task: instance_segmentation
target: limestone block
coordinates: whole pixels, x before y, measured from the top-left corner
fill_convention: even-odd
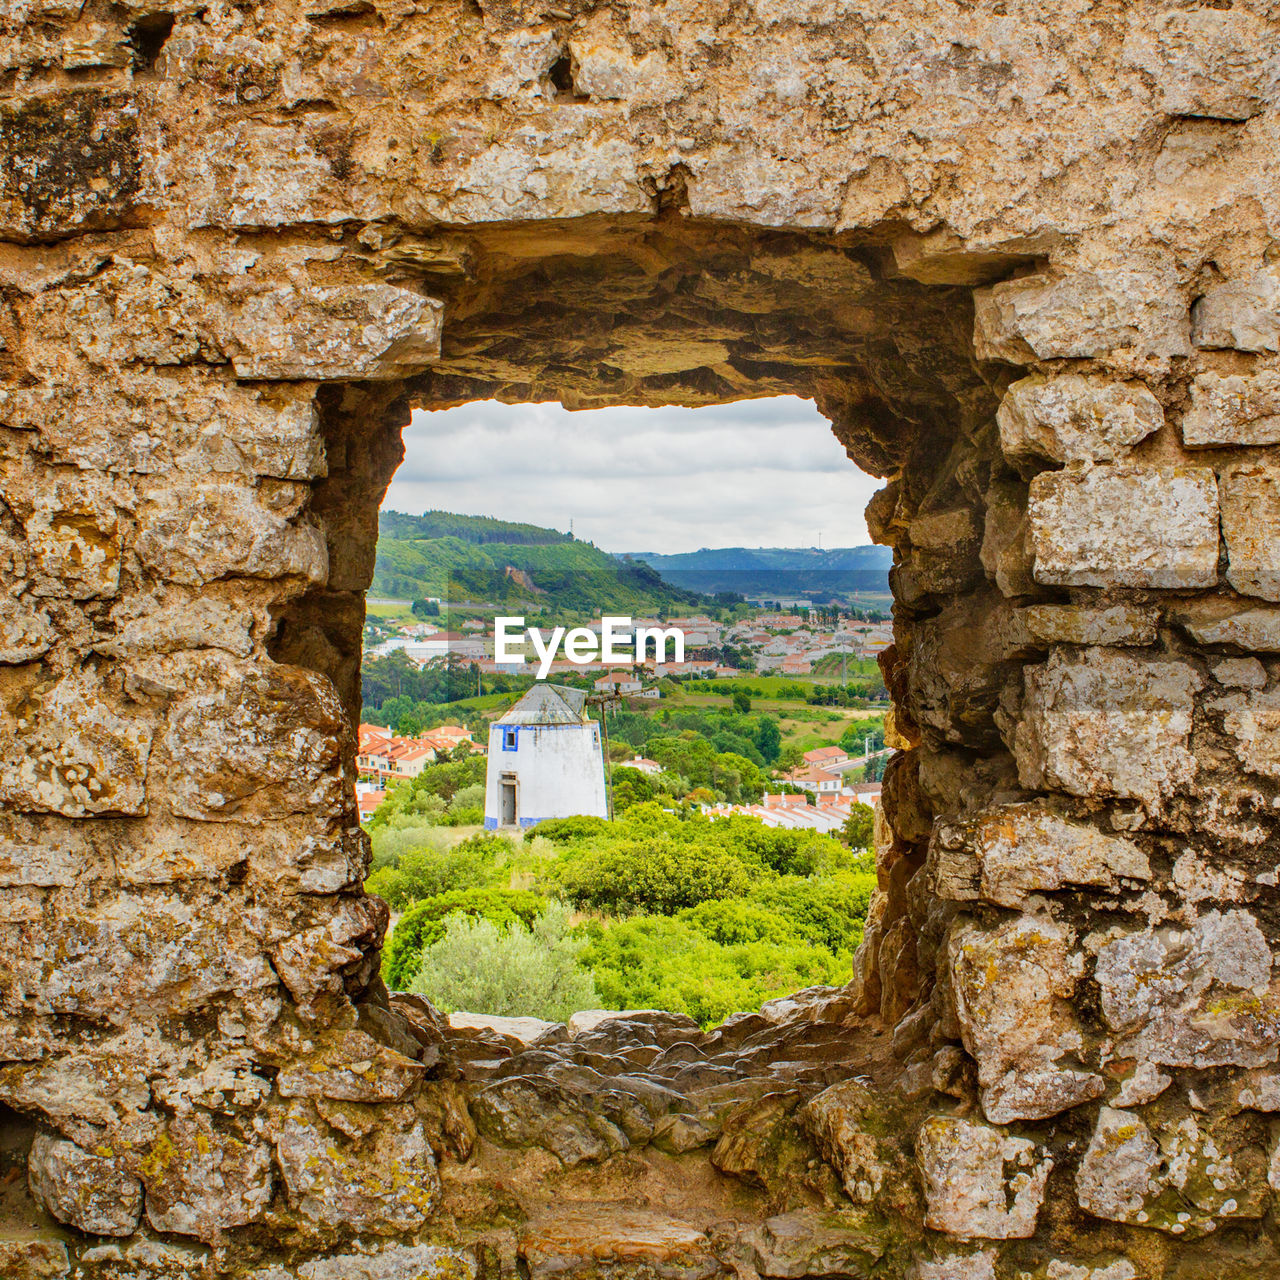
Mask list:
[[[249,379],[298,379],[399,378],[418,372],[439,357],[443,304],[415,292],[383,284],[343,286],[284,287],[246,299],[232,325],[233,363],[238,377]]]
[[[1257,689],[1265,688],[1268,679],[1266,670],[1257,658],[1241,658],[1239,659],[1225,659],[1212,667],[1212,674],[1218,683],[1227,687]]]
[[[110,482],[101,477],[47,468],[45,467],[0,468],[0,500],[7,504],[21,524],[25,534],[31,595],[79,600],[112,597],[118,593],[122,546],[117,494]]]
[[[6,104],[0,112],[0,238],[32,240],[117,227],[128,217],[140,190],[140,166],[137,105],[134,95],[94,88],[21,99]]]
[[[517,1256],[521,1272],[534,1280],[551,1280],[555,1277],[579,1275],[634,1280],[652,1276],[659,1280],[709,1280],[732,1273],[716,1256],[707,1234],[692,1224],[643,1208],[585,1203],[577,1206],[565,1206],[530,1223],[517,1240]]]
[[[986,507],[980,558],[984,570],[1006,598],[1034,594],[1039,590],[1033,576],[1034,560],[1029,546],[1026,486],[1009,480],[996,480],[988,489],[984,497]]]
[[[152,492],[138,516],[137,554],[144,565],[162,579],[194,586],[230,576],[274,578],[296,576],[320,585],[328,577],[328,552],[323,534],[312,525],[293,521],[288,512],[273,511],[260,491],[239,482],[203,481],[189,487],[169,486]]]
[[[348,731],[344,710],[329,680],[313,671],[277,664],[254,665],[220,657],[186,671],[186,691],[171,705],[162,740],[169,767],[168,801],[174,815],[206,821],[269,822],[291,813],[341,814],[344,801],[341,761],[342,739]]]
[[[1268,1202],[1262,1153],[1239,1145],[1243,1134],[1224,1127],[1215,1132],[1211,1122],[1193,1112],[1176,1121],[1170,1111],[1157,1106],[1155,1114],[1147,1113],[1153,1127],[1135,1112],[1105,1106],[1100,1110],[1095,1129],[1076,1175],[1077,1199],[1083,1209],[1103,1219],[1155,1228],[1175,1236],[1194,1238],[1208,1234],[1228,1220],[1261,1218]]]
[[[568,47],[573,65],[573,85],[577,93],[604,100],[622,100],[651,99],[661,87],[668,73],[667,59],[656,51],[637,58],[625,50],[592,41],[570,40]]]
[[[369,1103],[401,1101],[423,1078],[422,1066],[357,1029],[335,1030],[325,1029],[307,1037],[312,1051],[294,1057],[276,1076],[276,1090],[282,1097],[322,1097],[336,1100]]]
[[[1034,375],[1011,384],[997,412],[1002,452],[1014,463],[1032,462],[1041,459],[1060,462],[1091,461],[1109,462],[1123,459],[1134,445],[1160,429],[1164,422],[1163,407],[1142,383],[1111,382],[1071,374],[1052,377]]]
[[[1071,604],[1054,605],[1046,604],[1025,607],[1016,611],[1017,622],[1029,636],[1045,644],[1061,643],[1092,646],[1147,646],[1155,643],[1160,614],[1157,608],[1122,604],[1102,608]]]
[[[97,652],[118,658],[125,658],[148,653],[170,654],[202,649],[221,649],[237,657],[246,657],[253,648],[254,616],[241,599],[196,595],[178,590],[147,595],[132,594],[112,608],[111,619],[116,628],[115,638],[94,644]]]
[[[1182,418],[1183,442],[1189,448],[1219,446],[1261,446],[1280,443],[1280,371],[1264,370],[1254,374],[1236,374],[1202,373],[1194,378],[1191,388],[1191,405]]]
[[[56,635],[46,610],[34,607],[9,595],[0,593],[0,664],[22,664],[32,661],[47,652],[53,645]]]
[[[141,1162],[140,1171],[146,1190],[146,1215],[151,1226],[158,1231],[191,1236],[208,1243],[217,1243],[223,1231],[261,1220],[272,1198],[273,1180],[270,1148],[251,1134],[240,1135],[217,1126],[208,1115],[198,1112],[175,1117]]]
[[[655,202],[642,183],[641,152],[630,137],[611,131],[584,114],[565,112],[559,120],[545,116],[537,125],[521,124],[466,162],[458,173],[452,190],[438,195],[425,181],[421,190],[407,193],[401,198],[405,213],[416,222],[423,218],[463,224],[477,224],[532,219],[581,217],[593,214],[649,214]],[[691,204],[697,205],[691,189]]]
[[[1151,876],[1147,856],[1129,840],[1105,834],[1086,824],[1065,820],[1035,802],[1003,806],[959,819],[939,819],[935,824],[929,852],[929,866],[937,894],[953,900],[980,899],[1009,907],[1026,907],[1028,895],[1081,884],[1114,890],[1125,881],[1144,882]]]
[[[814,1140],[819,1150],[840,1176],[847,1195],[857,1205],[871,1205],[893,1191],[905,1171],[896,1141],[900,1136],[899,1121],[886,1106],[886,1100],[859,1080],[847,1080],[827,1088],[810,1100],[799,1114],[801,1122]]]
[[[1197,116],[1228,120],[1245,120],[1263,111],[1275,98],[1280,79],[1280,70],[1266,21],[1257,14],[1235,9],[1198,8],[1134,15],[1124,43],[1124,64],[1148,74],[1154,82],[1159,109],[1172,116]]]
[[[315,1259],[299,1264],[297,1270],[298,1280],[475,1280],[477,1273],[476,1257],[472,1250],[421,1244],[417,1245],[391,1244],[379,1252],[344,1254]]]
[[[89,667],[33,688],[23,699],[0,712],[0,801],[23,811],[57,813],[72,817],[103,813],[140,814],[147,812],[146,781],[153,731],[152,723],[111,688],[107,679]]]
[[[1236,754],[1242,766],[1251,774],[1280,780],[1280,690],[1266,691],[1255,689],[1247,693],[1237,693],[1214,700],[1210,705],[1211,709],[1222,714],[1224,730],[1233,737]]]
[[[1207,468],[1129,466],[1102,466],[1083,473],[1041,473],[1031,483],[1029,517],[1036,580],[1043,584],[1077,586],[1183,588],[1215,585],[1219,550],[1217,489],[1213,471]]]
[[[170,275],[117,253],[109,267],[82,285],[49,291],[38,298],[33,311],[32,334],[61,359],[64,354],[56,349],[68,345],[93,364],[116,368],[123,365],[176,366],[222,362],[224,358],[216,332],[219,311],[199,283]]]
[[[271,951],[271,959],[280,978],[296,1001],[301,1015],[309,1019],[315,1017],[325,1002],[343,996],[342,971],[364,962],[366,952],[381,946],[390,910],[380,898],[362,897],[339,899],[325,922],[286,938]]]
[[[915,1274],[918,1280],[996,1280],[995,1257],[993,1250],[986,1249],[975,1252],[967,1253],[952,1253],[921,1261],[916,1266]]]
[[[974,346],[978,358],[1024,364],[1043,359],[1103,357],[1114,351],[1131,350],[1139,355],[1173,356],[1190,354],[1188,313],[1171,276],[1122,268],[1109,268],[1059,277],[1027,276],[975,290]]]
[[[1194,640],[1203,645],[1228,645],[1250,651],[1267,653],[1280,652],[1280,610],[1255,606],[1217,617],[1211,612],[1189,611],[1179,618],[1180,625]]]
[[[473,1100],[471,1110],[480,1133],[506,1146],[541,1146],[552,1152],[567,1166],[601,1161],[630,1147],[630,1138],[614,1120],[597,1113],[589,1098],[570,1086],[537,1076],[513,1076],[486,1086]]]
[[[435,1206],[441,1190],[435,1160],[423,1127],[412,1108],[387,1106],[378,1112],[378,1125],[361,1143],[341,1138],[304,1105],[295,1104],[283,1122],[275,1149],[292,1209],[313,1223],[357,1233],[389,1234],[420,1229]]]
[[[282,479],[308,480],[326,474],[324,444],[311,387],[288,384],[235,384],[198,366],[162,371],[136,369],[82,386],[62,377],[34,387],[0,389],[0,420],[13,428],[38,432],[40,447],[53,462],[108,472],[169,475],[175,470],[269,476]]]
[[[1032,1237],[1054,1160],[1031,1140],[1001,1133],[992,1127],[955,1117],[937,1115],[924,1121],[916,1137],[917,1162],[924,1182],[927,1207],[925,1226],[962,1238],[1005,1239]]]
[[[1228,582],[1241,593],[1280,603],[1280,469],[1262,464],[1246,464],[1225,470],[1219,478],[1223,537],[1226,543],[1228,564],[1226,575]]]
[[[1224,348],[1256,353],[1280,351],[1280,268],[1272,267],[1258,271],[1248,278],[1227,281],[1210,289],[1195,304],[1192,314],[1194,343],[1200,348]]]
[[[262,941],[252,936],[253,915],[236,899],[154,893],[122,894],[91,906],[69,900],[60,904],[62,912],[33,923],[0,926],[0,1004],[9,1012],[58,1012],[126,1027],[139,1017],[162,1018],[198,1011],[223,995],[247,996],[276,986],[276,979],[262,952]]]
[[[34,1238],[0,1240],[0,1272],[9,1280],[62,1280],[70,1275],[70,1263],[65,1241]]]
[[[336,134],[331,121],[306,122],[293,119],[285,123],[223,117],[190,139],[184,148],[187,163],[181,173],[170,176],[170,198],[190,227],[273,228],[298,223],[335,223],[359,216],[340,174],[350,166],[350,135]],[[164,155],[148,153],[143,158],[145,176],[154,182],[161,176],[153,171],[163,163]]]
[[[85,853],[70,846],[61,847],[49,842],[30,843],[0,838],[0,887],[30,886],[47,887],[74,885],[89,859]]]
[[[38,1111],[65,1133],[77,1133],[81,1128],[99,1137],[104,1129],[114,1134],[139,1130],[140,1116],[150,1104],[152,1095],[147,1083],[137,1077],[136,1045],[132,1057],[109,1046],[103,1051],[66,1053],[34,1063],[0,1068],[0,1096],[6,1104],[28,1112]]]
[[[129,1236],[137,1229],[142,1214],[142,1185],[136,1177],[121,1168],[118,1159],[92,1154],[69,1141],[42,1133],[36,1136],[28,1160],[28,1179],[33,1196],[56,1219],[86,1233],[111,1236]]]
[[[1190,665],[1175,661],[1149,660],[1102,647],[1072,651],[1054,650],[1046,663],[1026,668],[1023,718],[1016,730],[1016,752],[1022,785],[1035,789],[1050,787],[1081,796],[1114,796],[1138,799],[1152,807],[1194,779],[1197,765],[1189,746],[1195,695],[1203,681]]]
[[[994,1123],[1048,1117],[1104,1093],[1105,1086],[1099,1077],[1074,1065],[1084,1041],[1071,1002],[1084,967],[1078,953],[1073,951],[1074,931],[1046,916],[1017,916],[990,929],[971,924],[953,929],[948,948],[956,1011],[965,1047],[976,1060],[984,1113]]]
[[[830,1212],[812,1209],[801,1209],[771,1217],[745,1237],[752,1250],[756,1270],[760,1275],[785,1280],[799,1280],[804,1277],[864,1275],[884,1259],[888,1246],[882,1226],[858,1212]]]
[[[1206,1067],[1228,1065],[1252,1067],[1269,1064],[1280,1058],[1280,997],[1271,988],[1272,956],[1260,927],[1248,910],[1204,913],[1186,930],[1164,929],[1120,934],[1099,949],[1095,972],[1104,1019],[1116,1036],[1115,1056],[1139,1058],[1162,1066]]]

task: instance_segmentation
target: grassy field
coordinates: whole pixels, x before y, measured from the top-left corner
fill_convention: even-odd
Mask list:
[[[396,603],[386,602],[374,603],[366,602],[366,613],[368,617],[401,622],[411,622],[416,621],[409,602]]]

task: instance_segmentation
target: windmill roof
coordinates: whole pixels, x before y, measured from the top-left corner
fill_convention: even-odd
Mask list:
[[[495,723],[520,725],[555,724],[579,724],[585,721],[586,695],[583,691],[562,686],[538,683],[527,692]]]

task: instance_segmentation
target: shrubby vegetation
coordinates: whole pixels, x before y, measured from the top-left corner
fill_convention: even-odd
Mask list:
[[[712,819],[690,807],[635,795],[612,822],[585,816],[544,822],[518,840],[437,825],[470,786],[479,762],[461,761],[432,767],[390,795],[372,825],[376,869],[366,884],[401,913],[384,956],[384,975],[391,988],[419,990],[447,1008],[561,1018],[573,1007],[662,1007],[690,1014],[706,1025],[803,986],[846,982],[875,881],[871,856],[860,851],[869,837],[869,813],[849,824],[848,842],[810,832],[770,829],[748,817]],[[687,786],[693,779],[721,782],[734,770],[740,788],[750,760],[728,764],[703,738],[682,736],[648,748],[665,754],[668,771]],[[668,784],[634,771],[654,791]]]

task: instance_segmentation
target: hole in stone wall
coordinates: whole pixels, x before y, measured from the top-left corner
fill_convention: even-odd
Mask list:
[[[555,89],[557,100],[584,102],[589,100],[587,96],[577,92],[575,83],[572,59],[569,53],[564,53],[554,62],[548,73],[548,78]]]
[[[697,408],[604,408],[571,413],[554,404],[474,403],[435,413],[417,413],[404,434],[407,455],[385,499],[365,637],[360,803],[373,814],[374,871],[366,887],[406,914],[390,938],[386,977],[461,1013],[567,1019],[581,1008],[666,1006],[708,1025],[801,988],[846,986],[871,886],[870,817],[884,761],[885,691],[875,656],[890,643],[887,551],[867,544],[862,508],[879,483],[852,467],[813,402],[776,396]],[[599,636],[606,616],[680,637],[639,667],[627,656],[559,651],[544,666],[528,640],[504,660],[495,646],[495,617],[520,617],[543,637],[577,627]],[[528,986],[493,986],[507,951],[528,945],[510,933],[512,910],[572,935],[557,949],[556,987],[546,990],[530,962]],[[422,917],[451,908],[446,941],[423,945]],[[828,925],[815,931],[796,899],[812,895],[827,902]],[[625,979],[616,958],[644,953]],[[460,923],[467,913],[491,919],[495,929]],[[750,852],[753,839],[768,839],[763,859]],[[662,849],[674,850],[674,861],[658,870]]]
[[[675,1071],[674,1057],[692,1052],[703,1087],[715,1076],[740,1081],[743,1046],[760,1069],[794,1060],[785,1077],[802,1084],[879,1071],[878,1062],[931,1052],[920,1040],[931,1024],[939,933],[917,908],[933,800],[939,788],[994,786],[1008,774],[1009,756],[992,727],[1002,669],[988,663],[965,685],[927,679],[929,665],[966,659],[937,649],[937,636],[951,633],[957,609],[991,606],[978,557],[984,503],[992,475],[990,438],[998,394],[972,352],[972,304],[968,287],[923,285],[896,272],[883,248],[791,233],[758,233],[687,219],[675,207],[657,222],[636,226],[621,218],[591,226],[473,233],[429,252],[467,263],[465,273],[432,274],[425,289],[443,300],[447,318],[439,360],[408,382],[334,384],[320,398],[329,474],[313,488],[310,513],[328,535],[329,581],[281,610],[272,656],[323,671],[338,687],[353,726],[362,718],[359,671],[366,588],[374,580],[379,506],[404,449],[401,432],[413,409],[442,410],[493,400],[523,406],[557,402],[572,409],[717,406],[783,394],[814,401],[845,450],[868,472],[891,480],[868,516],[878,535],[915,550],[893,570],[895,608],[922,628],[914,653],[891,655],[884,672],[897,708],[898,742],[916,748],[927,734],[959,772],[920,777],[919,750],[895,758],[886,774],[885,858],[865,944],[851,966],[853,982],[824,1007],[785,1002],[774,1017],[752,1012],[709,1034],[683,1015],[655,1014],[631,1042],[639,1057],[666,1051],[661,1038],[682,1046],[661,1069]],[[526,1044],[518,1032],[446,1031],[470,1077],[483,1081]],[[890,1040],[855,1034],[864,1023],[907,1029]],[[600,1043],[617,1059],[629,1035],[614,1028]],[[523,1056],[509,1068],[524,1078],[543,1069]],[[528,900],[515,898],[502,921],[518,920]],[[407,996],[393,995],[390,1003],[416,1018]],[[570,1058],[593,1051],[589,1040],[574,1040]],[[781,442],[771,466],[784,470],[788,452]],[[428,941],[443,932],[437,919],[422,926]],[[626,440],[614,440],[613,453],[625,460]],[[348,768],[356,773],[354,734]]]
[[[154,14],[141,17],[128,28],[128,37],[134,52],[135,69],[140,72],[153,71],[175,24],[174,14]]]

